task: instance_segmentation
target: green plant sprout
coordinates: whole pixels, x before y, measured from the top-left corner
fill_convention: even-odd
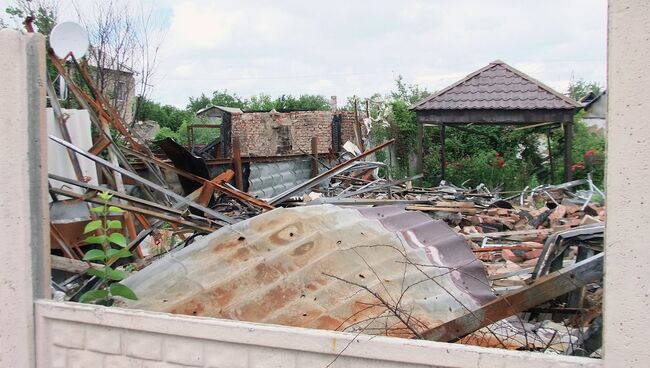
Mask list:
[[[122,258],[130,257],[132,253],[128,250],[126,239],[122,233],[113,231],[122,229],[121,221],[108,219],[109,214],[126,212],[122,209],[108,204],[113,195],[108,192],[102,192],[98,194],[104,203],[100,206],[91,208],[91,212],[99,214],[101,218],[89,222],[84,229],[84,234],[91,234],[85,238],[86,243],[100,245],[102,249],[93,249],[88,251],[83,258],[84,261],[94,261],[103,265],[100,267],[91,267],[86,270],[86,274],[100,278],[101,282],[98,289],[85,292],[78,300],[82,303],[94,302],[97,304],[112,305],[115,295],[133,300],[138,300],[136,295],[130,288],[118,282],[128,277],[127,273],[110,267],[114,262]],[[111,245],[117,245],[117,249]]]

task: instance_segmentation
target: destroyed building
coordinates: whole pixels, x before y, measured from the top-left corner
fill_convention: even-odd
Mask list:
[[[302,155],[308,152],[312,153],[312,138],[316,137],[318,141],[317,153],[325,154],[331,151],[339,152],[343,143],[347,141],[354,141],[354,123],[360,118],[349,111],[283,111],[245,112],[238,108],[234,108],[218,106],[209,106],[196,112],[197,117],[205,118],[208,122],[219,126],[221,142],[220,151],[213,152],[213,157],[232,157],[232,138],[238,138],[240,142],[240,152],[241,156],[262,157],[293,155]]]
[[[68,172],[50,172],[53,219],[51,230],[57,264],[57,285],[63,299],[82,300],[106,282],[81,275],[59,279],[80,266],[76,262],[99,250],[77,231],[85,227],[86,232],[102,202],[92,194],[100,190],[124,201],[107,203],[127,214],[110,214],[126,225],[110,232],[119,235],[138,271],[120,283],[138,298],[113,300],[118,306],[162,312],[369,334],[446,341],[508,349],[541,350],[571,355],[598,356],[598,346],[587,339],[600,312],[599,285],[602,275],[602,248],[605,208],[591,199],[606,195],[589,179],[529,188],[508,198],[483,186],[465,188],[442,182],[438,187],[416,186],[422,174],[395,181],[378,170],[387,164],[371,160],[373,154],[392,145],[393,139],[371,148],[357,112],[322,111],[250,112],[215,106],[199,111],[221,134],[205,147],[183,146],[169,139],[156,142],[164,157],[134,139],[119,115],[109,108],[99,110],[127,144],[119,144],[105,133],[90,143],[90,124],[101,125],[94,115],[83,115],[88,121],[84,140],[56,118],[69,113],[54,105],[50,111],[52,124],[50,140],[59,148],[58,160],[69,160]],[[527,80],[500,61],[477,73],[479,79],[494,69],[527,88],[541,88],[539,84]],[[571,114],[576,103],[544,90],[540,92],[570,107],[560,114]],[[81,159],[98,167],[97,176],[81,169]],[[53,65],[73,84],[60,61],[52,56]],[[92,106],[111,106],[100,94]],[[93,98],[74,88],[81,102]],[[181,188],[174,189],[169,177],[177,177]],[[564,324],[550,325],[547,321],[564,318]],[[486,101],[502,94],[485,93]],[[544,331],[530,327],[542,322]],[[576,311],[579,321],[567,317]],[[109,160],[97,155],[106,150]]]
[[[633,318],[646,328],[639,302],[648,296],[630,297],[629,284],[646,281],[645,267],[635,254],[643,250],[637,220],[645,197],[642,176],[613,177],[606,192],[587,179],[523,189],[515,194],[443,182],[431,188],[419,185],[420,174],[399,181],[383,175],[372,155],[394,143],[365,144],[357,115],[348,133],[358,145],[337,144],[333,130],[339,117],[331,112],[313,113],[310,121],[306,112],[223,114],[220,129],[230,123],[230,136],[222,135],[221,157],[206,157],[192,147],[172,146],[164,157],[134,139],[106,96],[87,94],[83,88],[73,89],[88,115],[68,118],[57,103],[51,82],[44,76],[45,44],[43,37],[0,31],[2,42],[24,51],[11,60],[17,72],[7,75],[17,103],[7,105],[8,114],[22,119],[3,141],[19,159],[2,167],[17,183],[3,188],[3,204],[10,206],[5,237],[22,243],[13,249],[11,262],[3,262],[2,277],[8,274],[2,315],[6,336],[31,342],[21,345],[3,340],[2,353],[11,362],[38,356],[39,366],[69,366],[68,362],[107,365],[177,364],[184,366],[282,366],[506,366],[603,366],[601,358],[603,340],[608,367],[626,360],[632,366],[645,357],[635,341],[615,341],[600,332],[603,323],[614,337],[638,326],[627,326],[624,318]],[[625,102],[612,92],[610,101],[622,126],[611,124],[613,169],[634,167],[624,158],[632,152],[647,153],[626,131],[641,114],[624,109]],[[45,140],[58,146],[71,167],[67,174],[48,172],[44,151]],[[83,119],[96,128],[92,141],[71,134],[67,119]],[[104,240],[104,259],[86,257],[100,248],[82,233],[113,238],[114,246]],[[75,303],[88,292],[103,295],[112,306]],[[60,58],[50,52],[50,62],[72,87],[76,85]],[[179,195],[167,178],[176,176],[194,184]],[[612,90],[624,91],[617,79],[636,80],[621,68],[614,71]],[[98,274],[111,274],[115,294],[102,293],[109,286]],[[129,286],[138,298],[121,298],[116,291]],[[115,263],[107,256],[122,249],[131,251]],[[634,13],[621,10],[611,15],[630,18],[644,24]],[[309,166],[300,177],[293,171],[298,160]],[[631,345],[640,359],[627,359],[622,353]],[[319,134],[304,134],[304,124],[316,124]],[[98,220],[113,226],[102,230],[88,225]],[[601,309],[604,296],[610,308],[622,308],[609,314]],[[46,113],[55,131],[45,135]],[[611,56],[620,62],[624,53],[615,48]],[[45,93],[51,96],[51,111],[45,110]],[[484,350],[470,345],[523,351]],[[608,198],[611,213],[596,198]],[[613,30],[614,39],[633,33]],[[24,73],[29,67],[44,83]],[[71,64],[84,76],[84,64]],[[83,79],[83,85],[92,89],[92,79]],[[608,226],[608,244],[604,244],[604,227]],[[624,60],[642,66],[646,60]],[[640,200],[629,200],[632,189]],[[56,246],[46,247],[48,236]],[[109,125],[119,138],[107,133]],[[78,230],[60,231],[64,225]],[[95,172],[84,165],[92,161]],[[3,96],[12,97],[3,85]]]

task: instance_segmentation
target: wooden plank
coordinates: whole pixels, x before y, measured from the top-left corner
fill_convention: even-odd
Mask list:
[[[312,153],[311,164],[311,173],[310,177],[313,178],[317,177],[319,173],[318,150],[318,137],[314,136],[311,140],[311,149]],[[318,192],[320,188],[320,185],[316,185],[311,189]]]
[[[551,146],[551,129],[549,128],[546,132],[546,141],[547,145],[548,153],[550,168],[550,183],[548,184],[555,184],[555,164]]]
[[[450,207],[439,207],[423,205],[410,205],[406,206],[406,210],[418,211],[429,212],[458,212],[472,214],[474,214],[479,210],[474,208]]]
[[[441,180],[445,179],[446,154],[445,149],[445,142],[446,138],[445,133],[445,125],[443,122],[439,127],[440,152],[441,168]]]
[[[498,321],[544,303],[590,283],[600,281],[603,275],[603,265],[604,253],[595,256],[566,268],[559,270],[540,278],[534,283],[502,296],[483,306],[478,309],[426,331],[422,335],[426,340],[441,341],[452,341]]]
[[[317,138],[316,136],[311,138],[311,151],[312,156],[311,161],[311,176],[309,177],[313,178],[317,176],[319,172],[318,153],[318,136]]]
[[[69,258],[55,255],[50,255],[51,261],[51,268],[57,270],[75,273],[83,273],[87,269],[91,267],[95,268],[99,268],[103,267],[102,265]]]
[[[152,226],[144,215],[138,213],[134,213],[134,215],[136,219],[144,229],[148,229]]]
[[[233,170],[235,174],[235,185],[238,190],[242,191],[244,190],[243,177],[243,173],[241,157],[241,150],[240,141],[238,137],[233,137],[232,156],[232,164]]]
[[[436,208],[437,207],[454,207],[473,208],[477,208],[475,203],[470,201],[439,201],[435,203]]]
[[[544,234],[548,234],[553,232],[553,229],[548,229],[544,229],[524,230],[512,231],[500,232],[486,233],[482,233],[468,234],[464,236],[468,239],[481,239],[486,237],[495,238],[515,236],[535,235]]]
[[[539,249],[543,249],[543,246],[528,246],[519,245],[515,246],[499,246],[495,247],[495,246],[481,248],[477,249],[473,249],[472,252],[477,253],[488,252],[492,251],[513,250],[525,250],[527,251]]]
[[[137,238],[138,233],[136,230],[134,219],[132,213],[128,212],[124,212],[124,223],[130,240],[133,240]],[[144,258],[144,256],[140,247],[139,245],[136,249],[136,253],[140,259]]]
[[[76,254],[74,254],[73,250],[68,247],[68,246],[63,239],[63,237],[53,224],[50,223],[50,228],[51,234],[54,239],[62,250],[65,253],[71,258],[76,259],[78,258]]]
[[[90,148],[89,152],[92,154],[97,156],[112,143],[110,140],[103,136],[100,136],[96,143]]]
[[[421,175],[424,171],[423,163],[424,153],[424,124],[417,124],[417,145],[416,168],[416,173]]]
[[[573,125],[571,122],[567,122],[563,124],[564,126],[564,182],[568,182],[572,181],[572,174],[571,170],[572,162],[572,151],[573,129]]]
[[[204,206],[208,206],[210,199],[214,193],[215,187],[209,183],[220,185],[231,180],[235,174],[232,170],[227,170],[210,180],[210,182],[205,182],[202,184],[201,191],[198,198],[196,202]]]

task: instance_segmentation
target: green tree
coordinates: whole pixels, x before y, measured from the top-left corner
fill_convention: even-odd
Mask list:
[[[390,98],[394,101],[403,101],[412,104],[416,102],[429,95],[430,95],[430,92],[416,84],[409,84],[405,83],[402,75],[398,75],[395,81],[396,86],[394,90],[390,92]]]
[[[277,110],[291,110],[314,111],[319,111],[317,110],[325,111],[330,109],[329,101],[325,97],[318,95],[313,95],[306,94],[298,96],[297,98],[291,95],[283,95],[277,98],[274,102],[274,108]]]
[[[245,101],[241,97],[234,93],[230,93],[226,90],[221,91],[215,90],[210,101],[211,105],[217,106],[232,107],[243,109],[245,106]]]
[[[183,109],[179,109],[170,105],[163,105],[138,95],[137,99],[138,99],[137,103],[140,105],[140,109],[136,112],[135,117],[136,121],[152,120],[157,122],[160,126],[162,128],[166,127],[174,131],[178,130],[183,123],[192,119],[194,114],[187,110]]]
[[[22,24],[28,15],[33,18],[33,24],[36,31],[47,36],[48,36],[50,32],[56,23],[58,10],[57,7],[57,2],[52,0],[15,0],[13,5],[8,6],[5,11],[14,21],[17,28],[22,28]]]
[[[211,99],[204,94],[202,92],[201,96],[195,97],[191,97],[189,98],[189,102],[186,108],[186,110],[191,111],[189,112],[195,113],[200,110],[206,107],[211,105]]]
[[[270,95],[262,93],[252,96],[246,100],[246,109],[250,111],[269,111],[276,108],[276,104]]]
[[[23,23],[28,16],[33,17],[33,23],[36,32],[43,34],[46,38],[46,42],[49,47],[49,34],[57,21],[58,11],[58,2],[54,0],[35,0],[31,1],[25,0],[15,0],[13,5],[8,6],[4,11],[14,22],[17,29],[23,29]],[[48,58],[46,61],[47,71],[50,79],[54,80],[58,74]],[[3,22],[0,28],[8,27]]]
[[[572,80],[568,89],[568,95],[575,100],[578,101],[590,93],[590,92],[596,95],[600,94],[603,88],[601,84],[597,82],[588,82],[583,79],[576,80],[578,81]]]
[[[417,135],[417,123],[415,113],[409,110],[409,105],[407,101],[397,99],[391,103],[391,113],[389,117],[390,125],[388,130],[392,137],[396,139],[395,148],[399,170],[396,176],[408,176],[412,172],[410,163],[412,155],[416,153],[417,145],[416,139]]]
[[[226,90],[215,90],[210,98],[203,94],[198,97],[190,97],[187,110],[195,113],[201,109],[210,106],[219,106],[240,108],[245,111],[250,111],[291,110],[295,111],[300,110],[307,111],[326,110],[330,109],[329,101],[323,96],[306,94],[295,97],[291,95],[282,95],[274,99],[270,95],[262,93],[252,96],[246,99],[239,96]]]

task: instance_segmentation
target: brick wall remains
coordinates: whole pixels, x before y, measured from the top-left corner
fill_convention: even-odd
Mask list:
[[[332,111],[297,111],[283,113],[273,112],[259,112],[236,114],[232,114],[232,137],[239,137],[242,156],[273,156],[285,154],[301,154],[305,152],[311,153],[311,140],[314,136],[318,137],[318,153],[328,153],[332,140],[331,131]],[[290,148],[283,141],[283,137],[290,138]],[[287,150],[281,150],[281,146],[285,146]]]
[[[338,113],[342,114],[341,115],[341,140],[342,144],[348,141],[353,142],[351,143],[357,144],[356,138],[354,130],[355,119],[355,115],[354,111],[342,111]],[[362,117],[360,114],[359,118],[361,123]]]

